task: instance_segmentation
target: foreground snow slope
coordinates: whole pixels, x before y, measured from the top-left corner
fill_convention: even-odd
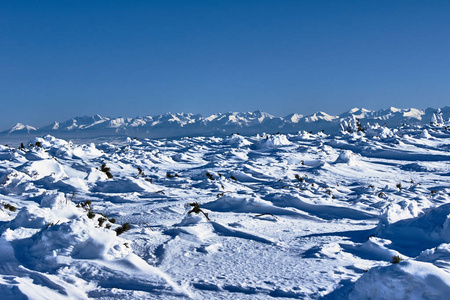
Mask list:
[[[450,182],[450,133],[445,126],[406,126],[396,129],[374,126],[362,132],[342,132],[334,136],[302,132],[290,135],[270,135],[184,138],[172,140],[129,139],[75,144],[49,136],[23,142],[34,145],[21,149],[0,146],[0,234],[0,291],[4,299],[116,299],[267,299],[281,297],[305,299],[445,299],[450,290]],[[397,264],[391,264],[394,256],[404,260]],[[187,203],[199,202],[201,211]]]

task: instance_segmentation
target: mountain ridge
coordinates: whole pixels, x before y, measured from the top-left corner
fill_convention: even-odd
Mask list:
[[[339,115],[330,115],[321,111],[308,115],[293,113],[283,117],[277,117],[259,110],[252,112],[236,112],[218,113],[205,117],[199,114],[187,113],[169,113],[153,116],[131,117],[122,117],[112,118],[99,115],[76,117],[63,122],[54,122],[41,128],[31,126],[18,123],[10,129],[0,132],[4,136],[27,135],[39,135],[50,134],[63,137],[72,136],[99,136],[130,135],[138,137],[144,137],[157,138],[196,135],[219,135],[235,133],[252,134],[265,132],[272,133],[276,132],[291,133],[303,130],[308,131],[317,131],[324,130],[329,133],[335,133],[342,129],[341,124],[358,121],[363,126],[377,123],[381,125],[385,124],[390,127],[396,127],[403,124],[420,125],[432,123],[442,124],[450,120],[450,107],[446,106],[442,108],[417,109],[413,108],[401,109],[392,107],[375,111],[359,108],[354,108]]]

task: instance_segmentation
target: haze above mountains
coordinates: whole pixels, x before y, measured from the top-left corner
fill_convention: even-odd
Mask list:
[[[76,117],[64,122],[54,122],[46,126],[39,128],[19,123],[10,129],[0,132],[4,136],[31,136],[49,134],[59,137],[72,137],[126,136],[156,138],[201,135],[222,135],[237,133],[249,135],[263,132],[272,133],[280,132],[285,133],[293,133],[301,130],[312,131],[318,131],[323,130],[328,133],[336,133],[341,129],[341,125],[351,119],[357,119],[364,126],[377,123],[381,125],[385,124],[390,127],[396,127],[403,124],[420,125],[435,123],[442,124],[450,119],[450,107],[446,106],[442,108],[428,108],[424,110],[412,108],[406,109],[391,108],[373,111],[362,108],[355,108],[336,116],[321,112],[306,116],[295,113],[282,117],[277,117],[261,111],[249,112],[238,112],[218,113],[205,117],[199,114],[185,113],[168,113],[163,115],[128,118],[121,117],[117,118],[103,117],[99,115],[92,116]]]

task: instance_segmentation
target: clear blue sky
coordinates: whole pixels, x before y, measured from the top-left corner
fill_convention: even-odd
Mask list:
[[[80,1],[43,1],[0,0],[0,130],[6,129],[18,122],[39,126],[77,116],[98,114],[113,117],[154,115],[169,112],[191,112],[206,115],[216,112],[262,110],[280,117],[295,112],[306,114],[321,110],[335,115],[354,107],[377,109],[391,107],[441,107],[450,104],[450,1],[374,1],[370,0],[346,1],[276,1],[252,0],[232,1]]]

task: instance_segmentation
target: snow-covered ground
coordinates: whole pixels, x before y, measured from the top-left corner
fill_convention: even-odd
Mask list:
[[[342,132],[336,135],[301,132],[297,134],[183,138],[179,139],[117,139],[100,142],[74,143],[48,136],[24,142],[23,149],[0,146],[0,289],[1,299],[269,299],[277,297],[307,299],[447,299],[450,292],[450,131],[445,126],[430,126],[392,128],[373,126],[362,132]]]

